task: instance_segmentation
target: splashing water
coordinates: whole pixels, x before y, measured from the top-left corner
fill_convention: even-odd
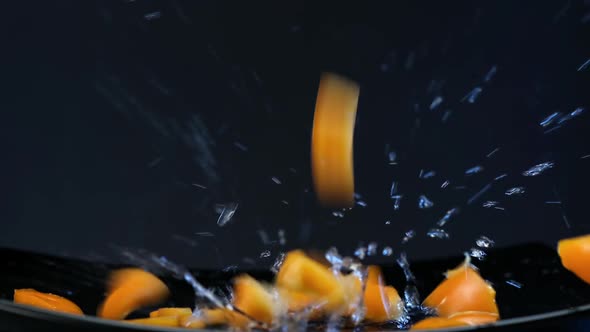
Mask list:
[[[465,173],[465,175],[473,175],[481,172],[485,169],[481,166],[477,165],[478,166],[475,166],[466,170]]]
[[[229,223],[234,215],[238,207],[238,203],[234,202],[230,203],[228,203],[221,206],[220,208],[220,212],[217,212],[220,214],[217,221],[217,225],[221,227],[222,227]]]
[[[466,95],[461,99],[461,102],[465,102],[466,101],[471,104],[475,103],[476,100],[483,90],[482,88],[478,86],[473,89]]]
[[[546,127],[552,124],[561,114],[561,112],[555,112],[545,118],[540,122],[540,126],[545,127]]]
[[[495,242],[491,239],[485,236],[480,236],[476,241],[476,245],[481,248],[490,248],[494,246],[495,244]]]
[[[341,211],[333,211],[332,214],[334,217],[340,218],[344,218],[344,213]]]
[[[431,109],[429,110],[433,110],[435,109],[442,103],[444,99],[440,96],[436,96],[431,103],[429,108]]]
[[[391,256],[393,253],[393,249],[391,247],[387,246],[388,247],[384,247],[382,251],[382,255],[385,256]]]
[[[498,205],[500,203],[496,201],[487,201],[483,203],[482,206],[486,208],[490,208]]]
[[[516,288],[522,288],[523,284],[514,280],[506,280],[506,284],[507,284]]]
[[[477,248],[471,248],[469,252],[469,256],[473,257],[479,260],[484,260],[487,254],[482,250]]]
[[[260,258],[267,258],[271,256],[271,252],[270,250],[266,250],[264,251],[260,254]]]
[[[449,234],[444,230],[442,229],[432,228],[434,229],[430,229],[427,233],[427,236],[431,238],[442,239],[447,239],[449,238]]]
[[[554,167],[554,163],[552,162],[545,162],[536,165],[527,170],[522,173],[523,176],[535,176],[539,175],[546,170]]]
[[[484,82],[489,82],[495,75],[497,71],[497,66],[495,65],[493,66],[492,66],[485,76],[484,78]]]
[[[430,208],[434,206],[434,203],[430,200],[424,195],[420,195],[418,199],[418,207],[421,209],[426,209]]]
[[[402,200],[403,195],[396,195],[391,197],[394,201],[394,202],[393,206],[394,210],[399,210],[400,206],[401,198]]]
[[[414,238],[416,234],[415,230],[410,230],[405,233],[403,238],[402,240],[402,244],[406,244],[407,243],[412,239]]]
[[[377,253],[377,249],[378,245],[376,242],[372,242],[368,244],[367,249],[367,254],[368,256],[372,256],[376,254]]]
[[[521,195],[525,193],[525,188],[523,187],[515,187],[508,189],[505,193],[505,195],[511,196],[514,195]]]
[[[278,272],[282,265],[284,261],[286,256],[285,253],[279,253],[279,254],[275,260],[271,268],[271,271],[276,274]]]
[[[363,260],[366,256],[367,252],[367,248],[363,247],[365,246],[360,246],[355,250],[354,255],[361,260]]]
[[[445,213],[445,214],[437,223],[437,225],[441,227],[445,225],[453,216],[459,213],[459,209],[457,208],[453,208],[449,210]]]

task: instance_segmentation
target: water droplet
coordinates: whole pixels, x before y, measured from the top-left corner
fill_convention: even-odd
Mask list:
[[[403,196],[401,195],[394,195],[396,196],[392,196],[392,198],[394,201],[394,202],[393,206],[394,210],[399,210],[400,207],[400,203]]]
[[[433,100],[430,105],[430,110],[434,110],[436,108],[442,103],[444,99],[440,96],[436,96]]]
[[[376,254],[378,245],[376,242],[370,242],[367,248],[367,254],[368,256],[372,256]]]
[[[354,255],[361,260],[363,260],[365,257],[367,252],[367,248],[360,246],[355,250]]]
[[[441,188],[446,188],[450,183],[451,182],[447,180],[441,184]]]
[[[490,208],[495,206],[499,204],[499,202],[495,201],[487,201],[483,203],[482,206],[486,208]]]
[[[367,205],[367,203],[365,201],[359,200],[355,202],[357,203],[356,204],[361,207],[366,207]]]
[[[545,162],[536,165],[527,170],[522,173],[523,176],[535,176],[539,175],[543,172],[548,169],[553,168],[554,164],[553,162]]]
[[[497,66],[495,65],[493,66],[492,66],[485,76],[484,78],[484,82],[488,82],[493,78],[497,71]]]
[[[390,188],[390,197],[392,197],[392,198],[397,194],[398,190],[398,184],[394,181],[393,181]]]
[[[435,176],[436,174],[436,172],[432,170],[427,172],[426,172],[422,174],[422,178],[425,179],[431,178]]]
[[[481,248],[490,248],[494,246],[495,242],[491,239],[485,236],[482,236],[476,240],[476,245]]]
[[[342,218],[344,217],[344,213],[341,211],[333,211],[332,214],[334,217]]]
[[[505,195],[511,196],[514,195],[520,195],[525,193],[525,188],[523,187],[515,187],[508,189],[505,193]]]
[[[392,151],[388,153],[388,159],[389,165],[396,165],[397,163],[397,156],[396,152]]]
[[[415,278],[410,268],[410,265],[407,259],[407,256],[405,252],[402,252],[397,260],[397,262],[400,267],[404,273],[405,278],[407,282],[412,282],[416,279]]]
[[[519,289],[522,288],[523,284],[514,280],[506,280],[506,282],[507,284]]]
[[[224,272],[231,272],[229,273],[237,271],[238,267],[235,265],[231,265],[229,266],[228,266],[224,268],[223,269]]]
[[[338,266],[342,264],[342,258],[338,252],[337,248],[333,247],[331,247],[326,251],[325,256],[325,257],[331,265],[336,266]]]
[[[280,253],[275,260],[272,267],[271,266],[271,271],[275,273],[276,275],[280,269],[284,261],[286,256],[285,253]]]
[[[465,173],[467,175],[471,175],[482,172],[484,168],[482,166],[476,165],[478,166],[475,166],[466,170]]]
[[[283,183],[276,177],[272,177],[271,180],[275,183],[280,185],[281,184]]]
[[[452,111],[448,110],[446,110],[441,119],[441,120],[444,124],[448,119],[452,113]]]
[[[453,208],[449,210],[445,213],[445,214],[437,223],[437,225],[441,227],[445,225],[453,216],[459,213],[459,209],[457,208]]]
[[[225,226],[231,220],[235,213],[238,207],[238,203],[232,202],[233,203],[228,203],[220,206],[220,209],[218,213],[220,214],[217,221],[217,225],[221,227]]]
[[[393,249],[390,247],[384,247],[382,251],[382,255],[385,256],[391,256],[393,253]]]
[[[157,11],[154,12],[145,14],[144,17],[145,19],[149,21],[157,19],[161,17],[161,12]]]
[[[390,225],[391,223],[392,222],[388,220],[386,221],[385,222],[386,225]]]
[[[433,207],[434,203],[430,200],[424,195],[420,195],[418,201],[418,207],[421,209],[427,209]]]
[[[263,251],[260,255],[260,258],[267,258],[271,256],[271,254],[270,250],[265,250],[267,251]]]
[[[284,246],[286,243],[286,235],[284,230],[282,229],[281,228],[278,232],[279,244]]]
[[[402,240],[402,244],[404,244],[408,242],[415,237],[416,233],[415,230],[410,230],[405,233],[403,238]]]
[[[508,175],[504,173],[505,174],[502,174],[498,176],[495,178],[493,179],[496,181],[497,181],[508,176]]]
[[[466,101],[469,103],[473,104],[479,96],[483,90],[481,87],[476,87],[473,89],[464,96],[461,100],[461,102],[465,102]]]
[[[588,59],[578,67],[577,71],[581,71],[584,70],[590,66],[590,58]]]
[[[560,112],[555,112],[545,118],[540,122],[540,126],[545,127],[546,127],[552,124],[557,118],[561,116],[562,113]]]
[[[476,258],[476,259],[481,260],[485,259],[486,255],[486,254],[483,250],[476,248],[471,248],[471,249],[469,253],[470,256]]]
[[[444,230],[443,229],[439,229],[433,228],[434,229],[430,229],[427,233],[427,236],[431,238],[442,239],[447,239],[449,238],[449,234]]]

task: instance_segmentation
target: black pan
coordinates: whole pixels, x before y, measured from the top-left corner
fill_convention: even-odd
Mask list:
[[[492,283],[497,292],[497,300],[503,320],[494,324],[472,328],[451,329],[458,331],[480,330],[485,331],[529,331],[578,330],[590,316],[590,285],[581,281],[561,266],[555,249],[541,244],[530,244],[490,251],[486,259],[476,263],[484,277]],[[7,249],[1,249],[0,256],[3,267],[0,277],[0,331],[177,331],[173,329],[145,327],[103,320],[92,317],[79,317],[49,312],[11,303],[14,288],[32,288],[65,296],[81,306],[85,313],[93,314],[104,295],[104,281],[107,275],[115,266]],[[417,280],[417,287],[422,295],[427,294],[441,281],[443,272],[458,265],[463,257],[440,260],[413,262],[412,268]],[[169,276],[162,276],[171,289],[172,297],[166,305],[175,306],[192,306],[195,300],[191,288],[182,282]],[[206,286],[223,290],[237,272],[204,271],[191,271]],[[401,290],[404,286],[404,278],[400,269],[394,264],[383,267],[387,280]],[[250,273],[257,278],[271,280],[272,274],[266,271],[241,271]],[[367,330],[395,330],[393,326],[367,327]],[[134,314],[138,316],[147,315],[146,311]]]

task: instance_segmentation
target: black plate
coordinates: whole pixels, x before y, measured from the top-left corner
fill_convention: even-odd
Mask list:
[[[483,331],[522,331],[563,328],[578,323],[577,318],[590,318],[590,287],[562,267],[554,249],[540,244],[529,244],[521,246],[491,251],[484,262],[475,262],[484,277],[492,283],[497,293],[497,300],[503,320],[491,325],[477,327]],[[4,267],[0,279],[0,331],[45,331],[49,330],[70,331],[173,331],[178,329],[153,328],[103,320],[92,317],[80,317],[49,312],[11,303],[13,289],[18,288],[31,288],[64,296],[79,304],[85,313],[93,314],[104,295],[104,281],[109,272],[118,266],[61,258],[3,248],[0,252],[0,258]],[[442,260],[414,262],[412,267],[420,294],[427,294],[441,281],[443,272],[458,265],[464,258],[456,257]],[[193,306],[195,299],[190,287],[171,276],[164,275],[163,279],[171,287],[172,297],[165,305],[174,306]],[[203,284],[223,291],[237,272],[205,271],[191,271]],[[405,285],[402,271],[394,264],[382,267],[389,282],[401,290]],[[272,280],[272,273],[264,271],[245,271],[260,279]],[[370,330],[390,330],[395,328],[384,326]],[[134,314],[138,316],[146,315],[148,310]],[[465,332],[474,328],[452,329]]]

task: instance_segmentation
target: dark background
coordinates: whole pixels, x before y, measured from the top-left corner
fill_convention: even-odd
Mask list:
[[[288,1],[117,1],[36,1],[6,5],[2,19],[10,25],[2,50],[2,118],[4,141],[0,246],[94,259],[119,259],[117,246],[148,249],[194,267],[270,266],[279,252],[298,247],[325,249],[334,245],[347,254],[372,241],[393,248],[395,256],[405,249],[413,259],[458,254],[472,247],[479,236],[486,235],[500,246],[542,241],[553,246],[558,238],[590,232],[587,210],[590,162],[589,125],[588,110],[549,133],[538,124],[552,112],[569,113],[579,107],[588,107],[589,69],[577,70],[590,56],[590,3],[582,1],[402,1],[342,3]],[[309,155],[314,104],[320,72],[336,71],[358,80],[362,88],[355,137],[356,190],[368,206],[357,206],[340,218],[318,207],[311,186]],[[448,223],[449,240],[427,239],[426,232],[453,206],[462,211]],[[235,215],[225,227],[218,227],[216,205],[239,202]],[[521,173],[535,164],[553,160],[555,167],[536,177],[523,177]],[[393,179],[404,196],[396,212],[389,193]],[[418,210],[417,199],[423,193],[435,203],[431,210]],[[475,103],[460,102],[476,85],[483,89]],[[472,204],[465,202],[491,181],[493,187]],[[522,196],[505,196],[504,191],[518,185],[526,188]],[[400,244],[405,232],[414,229],[417,235],[407,245]],[[433,178],[418,179],[420,169],[437,171]],[[487,200],[498,201],[503,210],[481,207]],[[484,171],[468,177],[464,171],[479,164]],[[388,165],[388,152],[397,152],[397,165]],[[483,79],[494,65],[498,70],[488,83]],[[444,100],[436,109],[428,109],[438,95]],[[279,244],[278,231],[284,229],[286,245]],[[390,262],[392,257],[377,256],[377,261]],[[505,172],[508,177],[492,181]],[[270,257],[259,257],[267,249]],[[271,243],[263,240],[262,229]]]

